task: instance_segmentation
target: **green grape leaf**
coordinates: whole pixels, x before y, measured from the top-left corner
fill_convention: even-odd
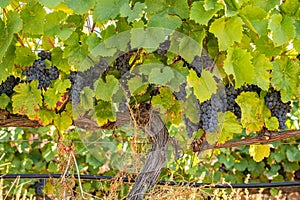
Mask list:
[[[299,62],[291,60],[291,59],[287,57],[283,57],[280,59],[276,59],[273,63],[272,78],[271,82],[275,89],[279,91],[281,95],[282,101],[286,102],[292,99],[294,95],[297,95],[298,93],[297,87],[299,86],[299,76],[298,78],[300,71]]]
[[[2,0],[0,3],[0,7],[4,8],[12,1],[10,0]]]
[[[151,27],[144,30],[144,28],[137,28],[131,29],[131,35],[130,39],[132,47],[133,48],[138,48],[142,47],[146,49],[147,50],[151,51],[156,50],[160,43],[164,41],[166,36],[167,36],[166,30],[162,28],[155,28]]]
[[[175,125],[180,125],[181,121],[182,123],[181,114],[182,110],[181,109],[180,103],[178,101],[174,101],[176,102],[168,108],[166,115],[166,123],[170,122],[171,123]]]
[[[144,11],[146,7],[146,5],[144,3],[136,2],[133,8],[131,8],[129,4],[123,4],[123,5],[120,10],[120,13],[122,17],[128,17],[127,19],[128,23],[133,22],[135,20],[140,19],[143,15]]]
[[[13,103],[12,104],[13,108],[13,112],[17,114],[26,115],[30,118],[36,115],[36,112],[38,112],[42,103],[42,99],[41,92],[38,88],[38,81],[32,81],[32,82],[28,84],[24,83],[21,83],[16,86],[15,86],[14,90],[16,93],[12,98]]]
[[[248,164],[248,161],[245,159],[243,159],[239,161],[236,161],[234,167],[235,165],[235,168],[239,171],[243,171],[247,168]]]
[[[224,119],[224,122],[223,120],[221,124],[219,121],[219,126],[217,130],[220,130],[219,134],[218,143],[222,144],[232,139],[235,132],[236,133],[241,133],[243,129],[242,128],[242,127],[237,120],[236,116],[231,112],[227,112],[225,113],[219,113],[219,115],[218,119]]]
[[[201,55],[202,48],[201,48],[202,46],[203,45],[198,43],[190,37],[183,37],[180,42],[179,45],[179,52],[180,56],[186,60],[187,62],[191,63],[196,55]],[[204,39],[205,34],[204,36],[203,34],[203,38],[200,39]],[[202,40],[200,40],[201,42],[202,43]]]
[[[254,161],[259,162],[261,162],[265,157],[269,157],[270,153],[270,146],[268,144],[265,144],[261,145],[250,145],[249,152],[250,156],[252,156],[254,160]]]
[[[44,20],[46,15],[46,11],[44,9],[42,5],[37,2],[35,2],[31,1],[30,3],[26,5],[25,9],[22,10],[20,14],[23,21],[23,30],[25,33],[34,34],[43,34],[44,29],[43,24],[44,26]]]
[[[95,0],[83,0],[85,1],[79,0],[66,0],[65,2],[67,6],[73,10],[76,14],[82,14],[86,13],[94,6],[95,2]]]
[[[63,58],[63,52],[61,48],[57,47],[52,50],[52,64],[58,68],[60,70],[66,73],[69,73],[71,69],[71,67],[68,63],[68,60]]]
[[[198,123],[199,121],[198,111],[196,105],[197,100],[195,96],[193,95],[189,95],[187,98],[186,103],[185,101],[182,107],[182,109],[187,118],[188,118],[194,123]]]
[[[293,44],[294,49],[298,52],[300,52],[300,39],[294,39]]]
[[[202,71],[202,74],[200,78],[199,78],[194,70],[190,70],[189,76],[187,78],[188,85],[193,88],[194,93],[197,98],[200,102],[204,102],[204,101],[209,99],[213,93],[216,93],[217,89],[217,85],[211,73],[207,71]]]
[[[40,3],[48,8],[53,9],[54,8],[62,2],[64,0],[38,0]]]
[[[280,5],[280,8],[283,12],[289,16],[293,17],[297,15],[297,11],[299,11],[299,9],[300,5],[298,0],[286,0],[285,2]]]
[[[264,54],[254,55],[252,62],[253,60],[254,70],[254,78],[253,83],[260,87],[262,89],[267,91],[269,87],[270,83],[271,76],[270,71],[272,70],[273,66],[272,64],[267,57]]]
[[[64,51],[63,52],[63,58],[67,58],[70,65],[80,66],[83,64],[87,57],[89,52],[88,51],[88,46],[85,44],[81,45],[77,44],[79,45],[69,46],[65,47]]]
[[[261,8],[248,5],[248,6],[243,7],[239,12],[240,15],[245,23],[249,28],[254,29],[253,31],[261,35],[263,35],[267,34],[268,30],[267,31],[268,21],[266,18],[267,16],[267,12]]]
[[[267,56],[268,57],[276,56],[280,54],[281,50],[281,47],[275,47],[273,42],[268,36],[264,35],[258,38],[259,39],[254,40],[254,44],[255,44],[257,50],[261,53]]]
[[[244,24],[241,18],[235,16],[235,17],[228,18],[224,17],[218,19],[213,22],[212,23],[209,30],[210,32],[215,34],[218,39],[218,41],[219,49],[223,51],[228,49],[230,46],[234,44],[234,42],[240,42],[243,36],[243,24]]]
[[[232,74],[234,76],[235,80],[235,87],[238,88],[240,87],[245,83],[253,84],[254,74],[254,67],[251,61],[252,57],[251,54],[244,49],[238,48],[230,48],[227,55],[226,59],[224,63],[224,67],[225,71],[228,75]]]
[[[235,100],[241,108],[242,112],[241,122],[244,128],[245,128],[250,131],[260,131],[264,125],[265,119],[268,119],[271,115],[270,111],[269,110],[266,106],[263,97],[259,98],[258,94],[254,92],[242,92]]]
[[[287,148],[286,153],[288,161],[293,162],[299,162],[300,160],[300,151],[298,147],[294,146],[289,146],[291,147]]]
[[[204,6],[204,2],[199,2],[193,2],[192,6],[190,10],[190,19],[194,20],[197,23],[202,24],[207,26],[209,21],[217,12],[223,8],[223,6],[219,4],[216,3],[212,9],[206,10]]]
[[[54,125],[58,130],[59,131],[64,131],[68,129],[72,124],[73,121],[72,120],[71,116],[69,116],[69,114],[65,112],[61,112],[63,113],[57,114],[54,116]]]
[[[118,80],[112,75],[108,75],[106,78],[106,82],[105,82],[101,79],[99,80],[95,93],[97,99],[100,99],[106,101],[110,101],[112,96],[116,91],[118,88]]]
[[[83,89],[80,94],[80,105],[81,105],[83,109],[88,110],[94,108],[94,99],[95,95],[94,91],[87,87],[83,88]]]
[[[5,94],[3,94],[5,93],[1,94],[0,99],[0,109],[5,109],[9,103],[10,102],[10,98]]]
[[[161,68],[154,67],[151,71],[149,75],[149,77],[148,82],[151,83],[159,85],[166,85],[173,77],[174,79],[174,73],[170,67],[165,66]]]
[[[259,7],[263,9],[268,12],[272,9],[277,5],[280,5],[280,0],[263,0],[265,1],[259,0],[255,0],[254,2],[253,0],[253,4],[255,7]]]
[[[147,13],[157,13],[162,11],[166,11],[166,13],[173,15],[177,15],[181,17],[182,18],[188,18],[189,8],[188,3],[187,1],[177,0],[146,0],[145,3],[147,6]]]
[[[101,126],[105,124],[109,121],[115,121],[116,118],[115,113],[113,110],[111,103],[107,101],[104,101],[100,100],[95,107],[97,120],[97,124],[98,122],[99,126]]]
[[[67,80],[59,80],[55,81],[53,88],[48,88],[44,95],[44,102],[47,108],[51,110],[52,110],[58,107],[58,102],[61,101],[62,97],[67,91],[67,89],[71,87],[71,83],[70,80],[66,79]]]
[[[170,15],[166,12],[162,12],[157,14],[151,16],[151,17],[149,20],[149,27],[158,27],[162,28],[162,27],[166,29],[174,30],[180,26],[181,26],[182,22],[180,18],[178,16],[174,15]]]
[[[96,46],[100,44],[101,40],[95,33],[91,33],[87,38],[86,41],[87,47],[88,45],[88,50],[91,52]]]
[[[61,11],[58,11],[50,13],[45,16],[44,31],[47,36],[54,36],[60,32],[62,32],[64,28],[63,27],[60,23],[62,21],[66,18],[67,14]],[[63,40],[67,38],[62,37],[59,38]],[[65,37],[69,37],[70,36],[72,32],[67,36]]]
[[[96,22],[99,22],[111,19],[114,19],[119,13],[121,8],[124,4],[128,4],[128,0],[111,0],[109,1],[105,0],[98,0],[97,3],[96,7],[94,9],[93,17]]]
[[[293,21],[291,17],[285,16],[284,17],[280,14],[273,14],[270,18],[269,22],[268,27],[272,32],[272,36],[274,41],[275,46],[279,46],[284,44],[295,37],[295,28],[293,24]]]
[[[140,76],[136,76],[128,80],[128,84],[129,90],[131,93],[132,94],[138,94],[144,91],[144,86],[147,86],[148,84],[148,82],[143,82],[142,77]]]
[[[41,111],[40,109],[37,115],[37,119],[41,125],[46,126],[50,124],[52,124],[53,120],[55,116],[55,111],[44,109],[42,107]]]
[[[22,21],[20,17],[19,13],[10,11],[6,14],[7,20],[7,26],[5,29],[3,21],[0,18],[0,27],[2,31],[1,30],[0,37],[0,60],[2,61],[4,55],[9,48],[14,36],[14,32],[15,33],[22,29]]]
[[[33,63],[36,58],[35,54],[32,52],[30,48],[26,47],[17,47],[15,52],[16,54],[15,63],[20,66],[29,66],[33,64]]]
[[[204,7],[206,11],[210,10],[215,8],[215,6],[218,2],[218,0],[204,0]]]
[[[265,122],[266,128],[271,131],[275,131],[278,130],[279,124],[279,122],[277,118],[276,117],[272,117],[265,120]]]
[[[175,102],[173,95],[173,93],[170,89],[166,88],[159,88],[160,94],[153,97],[151,103],[153,104],[151,105],[156,105],[161,108],[165,108],[163,109],[165,110],[172,106]]]

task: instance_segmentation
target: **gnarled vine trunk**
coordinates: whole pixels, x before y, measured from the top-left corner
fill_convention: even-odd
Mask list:
[[[137,177],[135,183],[132,188],[126,199],[131,200],[137,200],[143,198],[148,189],[154,186],[161,172],[161,170],[166,160],[167,155],[168,137],[168,131],[165,126],[164,122],[161,119],[158,113],[154,112],[151,112],[149,122],[145,129],[146,132],[150,138],[152,143],[152,147],[147,156],[146,162],[143,168]]]

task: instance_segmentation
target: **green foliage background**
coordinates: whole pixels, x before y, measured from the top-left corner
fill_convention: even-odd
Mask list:
[[[47,65],[55,65],[60,71],[60,78],[52,82],[51,87],[46,90],[37,90],[37,82],[21,83],[15,88],[13,96],[9,97],[4,94],[0,96],[0,108],[5,109],[12,113],[26,116],[30,119],[39,121],[44,128],[30,130],[21,128],[1,130],[0,148],[4,155],[0,163],[10,163],[9,167],[2,169],[1,173],[55,173],[61,171],[60,164],[64,161],[57,149],[57,133],[63,134],[63,141],[68,141],[74,145],[78,164],[81,173],[97,174],[108,159],[111,170],[103,174],[117,175],[113,162],[119,159],[117,152],[129,143],[130,134],[120,143],[110,136],[105,139],[112,145],[101,150],[112,153],[103,160],[95,159],[81,142],[73,142],[81,139],[78,132],[66,130],[72,125],[72,107],[69,102],[62,113],[57,113],[57,103],[62,101],[70,86],[70,82],[67,78],[71,71],[81,70],[87,56],[93,55],[93,49],[105,41],[110,44],[108,39],[125,31],[130,31],[131,37],[118,42],[108,51],[102,51],[107,56],[111,56],[130,40],[133,47],[148,45],[148,41],[152,41],[144,59],[140,58],[140,62],[161,62],[162,58],[155,57],[152,52],[165,38],[165,33],[151,32],[152,28],[164,28],[182,33],[188,37],[179,41],[178,52],[190,63],[195,55],[190,52],[200,52],[202,47],[214,60],[223,82],[233,84],[237,89],[245,84],[254,84],[267,91],[271,86],[280,91],[283,102],[292,101],[293,109],[287,123],[289,129],[299,128],[299,101],[300,93],[299,80],[300,66],[296,57],[300,52],[300,4],[298,0],[287,0],[280,4],[280,0],[226,0],[222,1],[212,0],[191,1],[181,0],[73,0],[31,0],[25,1],[5,0],[0,2],[1,11],[0,28],[0,82],[4,81],[10,74],[25,80],[22,71],[33,63],[36,58],[36,52],[42,49],[52,51],[52,62]],[[294,180],[294,171],[299,170],[299,139],[295,138],[284,141],[279,141],[266,145],[215,150],[213,156],[200,159],[187,149],[182,158],[175,162],[170,158],[161,175],[162,179],[181,181],[181,180],[210,182],[219,182],[223,180],[233,183]],[[262,98],[250,93],[244,93],[237,100],[243,111],[241,122],[230,111],[225,114],[223,126],[229,128],[216,133],[210,143],[223,143],[231,139],[238,139],[255,135],[264,126],[273,131],[277,121],[272,120]],[[180,116],[175,117],[170,113],[179,113],[184,106],[170,97],[170,89],[165,89],[162,94],[163,101],[157,98],[152,101],[167,111],[167,123],[171,136],[177,138],[184,147],[191,142],[186,136]],[[182,71],[193,93],[193,97],[203,101],[209,98],[216,90],[216,83],[210,84],[207,89],[202,82],[213,80],[211,74],[205,71],[200,79],[191,71]],[[99,103],[96,107],[96,116],[98,124],[103,125],[109,120],[114,120],[114,116],[100,114],[110,103],[114,91],[92,91],[85,89],[82,95],[95,96]],[[154,83],[162,85],[178,78],[166,69],[162,72],[154,68],[149,73],[149,79]],[[99,87],[113,87],[118,78],[110,74],[107,83],[99,81]],[[33,133],[37,133],[39,140],[48,139],[52,141],[40,146],[40,142],[27,142]],[[179,68],[182,66],[170,64],[174,54],[170,53],[164,57],[169,67]],[[145,34],[134,34],[137,28],[145,29]],[[98,186],[86,183],[88,190],[95,190]],[[81,105],[84,109],[91,106],[92,102],[87,101]],[[261,106],[253,112],[246,112],[246,107],[255,108]],[[188,38],[194,39],[199,45],[193,46]],[[45,126],[54,125],[55,132]],[[165,79],[156,80],[163,75]],[[202,135],[200,130],[195,136]],[[146,36],[154,40],[146,40]],[[263,118],[256,120],[258,115]]]

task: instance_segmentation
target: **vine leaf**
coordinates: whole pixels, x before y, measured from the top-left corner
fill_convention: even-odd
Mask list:
[[[251,54],[244,49],[238,48],[231,48],[228,50],[228,54],[224,63],[224,67],[225,71],[228,75],[232,74],[234,76],[235,80],[235,87],[238,88],[242,86],[245,82],[251,84],[253,83],[254,75],[254,67],[251,61],[252,57]]]
[[[284,57],[280,59],[276,59],[273,63],[274,69],[273,67],[272,74],[272,78],[271,82],[275,89],[280,91],[281,97],[283,102],[286,102],[293,98],[294,95],[297,95],[298,91],[297,87],[298,87],[300,81],[298,77],[300,73],[300,69],[299,62],[291,60],[291,59],[287,57]]]
[[[81,98],[80,105],[81,105],[83,109],[87,110],[93,108],[94,106],[94,98],[95,94],[93,90],[92,91],[89,87],[85,87],[85,89],[84,87],[80,94],[80,100]]]
[[[48,109],[52,110],[56,108],[57,108],[57,104],[61,99],[64,93],[65,94],[67,92],[67,88],[70,88],[71,86],[71,82],[68,80],[57,80],[54,84],[53,88],[50,88],[45,92],[44,97],[44,101]]]
[[[267,129],[273,131],[274,131],[278,130],[279,124],[279,122],[277,118],[276,117],[272,117],[268,119],[266,119],[265,124]]]
[[[201,76],[199,79],[195,71],[191,70],[190,71],[188,78],[187,76],[187,81],[190,87],[192,87],[195,95],[200,102],[204,102],[204,101],[209,99],[213,93],[216,93],[217,89],[217,85],[211,73],[207,71],[203,71]]]
[[[109,121],[115,121],[115,115],[112,109],[112,106],[110,102],[106,101],[104,101],[100,100],[95,107],[96,113],[96,117],[97,123],[101,126],[105,124]]]
[[[250,131],[260,131],[262,128],[264,124],[265,120],[272,116],[269,110],[265,105],[264,99],[263,98],[259,98],[257,93],[253,92],[242,92],[236,99],[236,101],[241,108],[242,112],[241,122],[244,128],[245,128]]]
[[[20,66],[29,66],[33,63],[36,58],[35,54],[32,52],[30,48],[26,47],[17,47],[15,53],[16,53],[15,64],[19,65]]]
[[[134,5],[133,9],[132,10],[129,4],[123,4],[123,5],[120,10],[120,13],[122,17],[128,17],[127,19],[128,23],[133,22],[133,21],[141,18],[143,14],[146,7],[147,6],[143,3],[137,2]]]
[[[43,34],[44,30],[44,20],[46,15],[46,11],[44,9],[42,5],[37,2],[31,1],[30,3],[26,5],[26,8],[21,11],[21,17],[23,21],[23,30],[25,33],[34,34]]]
[[[258,145],[250,145],[249,152],[250,156],[252,156],[254,160],[254,161],[258,162],[262,161],[265,157],[269,157],[270,153],[270,146],[267,144],[260,145],[262,144]]]
[[[269,28],[272,32],[272,36],[276,47],[284,44],[288,42],[290,40],[294,38],[295,34],[295,27],[294,27],[292,18],[291,18],[287,16],[284,17],[280,14],[273,14],[270,18],[270,20],[268,26],[268,30]]]
[[[3,57],[5,53],[8,49],[13,39],[14,33],[15,33],[22,29],[22,21],[20,18],[20,17],[19,13],[10,11],[6,14],[7,16],[7,22],[6,29],[4,23],[1,18],[0,21],[0,28],[2,33],[0,35],[0,59],[2,62]]]
[[[112,96],[116,91],[118,88],[118,80],[112,75],[108,75],[106,78],[106,82],[104,82],[101,78],[99,81],[96,89],[95,94],[97,98],[105,101],[110,101]]]
[[[5,94],[1,94],[0,99],[0,109],[5,109],[9,103],[10,102],[10,98]]]
[[[225,16],[214,21],[211,25],[209,30],[210,32],[215,34],[218,39],[218,43],[220,50],[224,51],[228,49],[235,42],[240,42],[243,36],[243,32],[242,34],[243,28],[243,24],[244,24],[241,18],[237,17],[226,18]]]
[[[204,25],[208,25],[209,20],[213,17],[213,15],[217,13],[217,12],[223,8],[223,6],[219,4],[216,3],[212,9],[206,10],[204,6],[204,2],[193,2],[190,12],[190,19],[194,20],[197,23]]]
[[[156,67],[152,69],[149,75],[149,80],[148,78],[149,83],[151,83],[161,85],[166,85],[173,77],[174,79],[174,74],[173,70],[169,67],[158,68]]]
[[[64,112],[60,114],[56,114],[54,118],[54,124],[56,128],[60,131],[63,131],[68,129],[72,124],[72,119],[67,112]]]
[[[52,123],[55,115],[55,112],[51,110],[48,110],[43,108],[41,109],[40,110],[37,115],[37,119],[41,125],[46,126]]]
[[[38,0],[41,4],[51,9],[55,8],[58,4],[59,4],[64,0]]]
[[[165,12],[171,15],[177,15],[181,17],[182,18],[188,18],[189,10],[188,2],[187,1],[177,0],[146,0],[145,3],[147,6],[147,13],[158,13],[162,11],[167,11]]]
[[[269,87],[271,77],[270,72],[271,69],[272,71],[273,66],[271,62],[269,60],[264,54],[260,54],[253,57],[253,64],[255,68],[254,73],[255,71],[253,83],[260,87],[262,89],[267,91]]]
[[[86,1],[78,0],[66,0],[66,5],[70,8],[77,14],[82,14],[86,13],[94,6],[95,2],[95,0],[84,0]]]
[[[241,133],[243,129],[242,128],[242,127],[237,120],[236,116],[231,112],[228,112],[224,113],[219,113],[219,119],[223,119],[224,117],[224,122],[220,123],[219,122],[219,126],[217,130],[220,130],[218,142],[220,144],[226,143],[224,142],[231,140],[233,137],[234,133]],[[221,116],[221,115],[225,115],[226,116]]]
[[[300,161],[300,153],[299,149],[295,146],[290,146],[292,147],[287,148],[286,152],[287,158],[290,162],[296,162]]]
[[[38,88],[38,81],[32,81],[32,82],[28,84],[24,83],[19,84],[13,89],[16,93],[12,98],[13,103],[12,104],[13,108],[13,112],[17,114],[26,115],[30,118],[36,116],[36,112],[38,112],[42,103],[42,99],[41,92]]]
[[[202,47],[201,49],[201,44],[200,44],[191,38],[189,37],[185,37],[180,41],[179,48],[179,53],[187,62],[191,63],[196,55],[201,55]],[[200,40],[202,44],[202,38],[203,40],[205,35],[202,35],[203,39],[202,37]]]
[[[178,16],[174,15],[170,15],[166,12],[162,12],[157,14],[156,14],[152,16],[151,17],[149,20],[149,27],[157,27],[162,28],[162,27],[166,29],[174,30],[180,26],[181,26],[182,22],[180,18]]]
[[[94,12],[93,16],[95,21],[97,22],[106,21],[104,20],[114,19],[120,13],[120,9],[124,4],[128,4],[128,0],[109,0],[111,1],[103,0],[99,0],[96,2],[98,2],[95,8],[94,7]]]

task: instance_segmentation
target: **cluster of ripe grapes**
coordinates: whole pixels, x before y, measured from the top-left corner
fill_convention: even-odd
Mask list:
[[[38,80],[39,82],[38,88],[40,89],[44,88],[45,89],[50,86],[51,80],[56,80],[59,76],[59,71],[57,67],[56,66],[52,66],[49,68],[48,69],[45,60],[47,59],[51,61],[51,52],[42,51],[38,53],[39,59],[35,60],[32,66],[31,66],[27,69],[23,71],[23,75],[25,75],[28,82],[35,80]]]
[[[12,95],[13,91],[13,88],[20,82],[20,78],[19,77],[15,78],[15,77],[11,75],[12,76],[9,76],[6,80],[1,83],[0,88],[0,97],[3,94],[5,94],[9,96]]]

